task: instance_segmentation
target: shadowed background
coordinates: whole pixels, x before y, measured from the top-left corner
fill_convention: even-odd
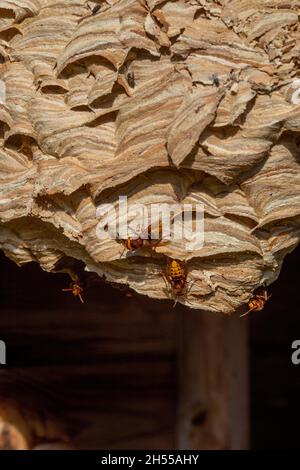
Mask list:
[[[159,302],[118,290],[102,283],[88,283],[84,293],[85,305],[60,289],[68,286],[68,276],[64,274],[50,274],[42,271],[36,263],[19,268],[1,253],[0,338],[7,343],[7,365],[0,368],[1,407],[13,400],[30,429],[30,442],[34,445],[44,442],[63,442],[79,448],[173,448],[177,446],[178,358],[178,318],[183,315],[206,315],[179,306],[174,309],[169,301]],[[250,350],[251,448],[285,448],[298,447],[300,368],[291,363],[291,342],[300,338],[300,326],[297,303],[297,272],[300,253],[299,247],[286,260],[279,280],[271,287],[272,297],[264,311],[237,321],[250,326],[249,352]],[[200,407],[191,419],[195,428],[203,426],[210,416]],[[216,442],[209,447],[227,446]],[[218,315],[210,314],[214,319]]]

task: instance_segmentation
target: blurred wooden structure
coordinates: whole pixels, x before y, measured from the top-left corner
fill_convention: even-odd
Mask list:
[[[2,256],[0,336],[7,344],[7,365],[0,368],[0,376],[2,448],[30,448],[41,445],[54,448],[65,446],[82,449],[219,449],[246,448],[248,443],[248,396],[245,322],[236,317],[229,318],[197,311],[191,311],[180,306],[173,309],[171,302],[159,302],[136,296],[131,297],[106,285],[87,289],[85,305],[61,290],[68,278],[64,275],[55,275],[42,272],[37,265],[29,265],[20,269]]]

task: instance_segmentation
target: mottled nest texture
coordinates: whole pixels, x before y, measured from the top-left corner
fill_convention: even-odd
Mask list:
[[[64,270],[64,259],[82,263],[87,271],[96,273],[110,282],[130,287],[139,293],[155,298],[169,298],[169,293],[161,273],[168,258],[188,261],[188,282],[196,280],[188,295],[178,300],[191,307],[230,314],[247,301],[258,286],[271,283],[277,278],[285,255],[296,247],[300,234],[300,194],[299,151],[300,105],[292,101],[300,60],[299,1],[275,0],[98,0],[1,0],[0,8],[0,248],[19,265],[35,260],[46,271]],[[160,243],[154,252],[144,248],[128,254],[116,239],[99,240],[96,235],[96,208],[103,203],[117,204],[119,195],[128,195],[129,203],[203,203],[205,208],[205,242],[203,248],[188,252],[183,241]]]

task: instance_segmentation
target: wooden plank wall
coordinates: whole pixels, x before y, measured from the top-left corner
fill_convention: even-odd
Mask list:
[[[66,275],[44,273],[34,264],[19,268],[1,256],[0,337],[7,345],[7,366],[0,367],[0,415],[5,423],[14,423],[30,447],[42,444],[61,442],[78,449],[117,449],[242,448],[247,446],[247,383],[244,324],[235,320],[189,310],[166,301],[160,302],[137,296],[128,297],[125,293],[103,284],[87,287],[84,305],[70,295],[60,291],[69,283]],[[2,445],[7,447],[11,445],[7,435],[14,433],[6,429],[6,440]],[[242,393],[242,400],[238,398],[237,389]]]
[[[249,445],[249,393],[248,370],[248,346],[247,323],[237,315],[229,318],[221,315],[204,312],[190,311],[188,316],[181,312],[177,319],[180,326],[178,342],[179,346],[178,362],[179,368],[179,399],[178,406],[179,414],[177,436],[177,444],[179,448],[207,449],[211,450],[224,449],[247,449]]]
[[[77,299],[60,290],[68,284],[67,276],[60,274],[55,275],[42,272],[37,265],[25,266],[21,269],[2,259],[2,263],[1,296],[0,337],[7,343],[7,366],[0,369],[0,390],[2,401],[16,399],[23,410],[32,410],[55,424],[71,441],[73,446],[81,448],[123,448],[174,448],[176,385],[176,364],[175,357],[174,314],[169,303],[150,302],[140,297],[127,297],[124,293],[110,287],[100,285],[85,291],[86,302],[82,306]]]

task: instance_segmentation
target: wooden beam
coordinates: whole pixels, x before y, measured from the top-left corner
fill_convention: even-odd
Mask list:
[[[246,449],[249,445],[249,415],[247,336],[247,322],[236,316],[229,317],[200,311],[188,311],[183,309],[179,312],[177,325],[178,335],[178,396],[177,445],[179,449]]]

